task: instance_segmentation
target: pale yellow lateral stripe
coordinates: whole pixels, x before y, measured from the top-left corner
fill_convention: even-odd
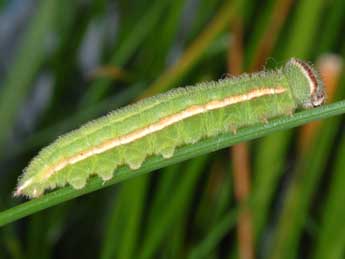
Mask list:
[[[69,158],[63,159],[50,167],[43,172],[44,178],[46,179],[53,175],[56,172],[61,170],[67,166],[74,164],[90,157],[96,154],[100,154],[116,147],[130,143],[142,138],[150,134],[161,130],[167,127],[185,119],[196,115],[235,104],[251,100],[260,97],[284,93],[286,89],[282,87],[277,87],[273,88],[264,88],[251,90],[250,92],[240,95],[227,97],[222,100],[214,100],[202,105],[194,105],[181,112],[173,114],[159,120],[159,121],[140,129],[134,131],[128,134],[107,141],[101,144],[77,154]],[[23,185],[18,188],[16,193],[20,195],[20,192],[31,184],[31,179],[28,179]]]

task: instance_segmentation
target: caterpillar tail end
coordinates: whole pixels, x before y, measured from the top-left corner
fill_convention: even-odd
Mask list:
[[[14,197],[18,197],[23,195],[23,190],[29,186],[32,182],[32,179],[30,179],[28,180],[21,185],[18,186],[15,191],[13,195]]]
[[[18,187],[17,188],[13,193],[13,197],[17,197],[22,196],[22,188]]]

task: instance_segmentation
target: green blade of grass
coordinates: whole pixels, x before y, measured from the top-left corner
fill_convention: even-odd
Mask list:
[[[332,144],[339,124],[338,118],[331,118],[322,128],[311,149],[312,151],[307,154],[300,160],[294,177],[287,192],[278,225],[275,231],[270,258],[272,259],[295,258],[300,243],[301,233],[306,222],[309,207],[314,193],[322,173],[325,168],[327,162],[327,158],[332,148]]]
[[[226,171],[227,165],[222,159],[214,159],[207,175],[208,178],[205,187],[201,189],[200,197],[200,201],[197,208],[195,210],[194,228],[198,230],[202,233],[207,233],[217,222],[223,216],[226,211],[230,206],[232,197],[232,177],[230,173]]]
[[[41,1],[35,16],[30,25],[28,30],[25,35],[22,43],[13,64],[10,68],[6,79],[0,93],[0,120],[2,121],[0,129],[0,155],[1,155],[4,144],[13,126],[17,112],[21,105],[29,89],[33,79],[39,68],[44,60],[46,52],[44,46],[45,40],[48,34],[53,28],[55,15],[58,9],[58,5],[59,1],[55,0],[48,0],[44,1]]]
[[[191,30],[188,36],[187,42],[188,41],[189,41],[197,36],[198,33],[200,33],[207,22],[212,16],[216,11],[217,7],[221,1],[219,0],[200,0],[198,4],[197,10],[195,16],[191,25]]]
[[[325,0],[304,0],[302,1],[298,1],[296,9],[295,15],[289,35],[289,39],[285,45],[285,49],[283,53],[283,58],[289,57],[293,55],[302,58],[309,57],[314,43],[314,40],[317,35],[319,29],[319,25],[321,21],[323,8],[325,4]]]
[[[126,203],[127,211],[126,215],[127,217],[127,224],[124,225],[125,228],[124,235],[118,236],[121,240],[118,251],[116,251],[116,258],[121,259],[133,258],[138,246],[139,234],[141,229],[141,225],[143,217],[143,211],[145,207],[145,203],[146,195],[148,195],[149,179],[150,181],[149,175],[145,175],[138,179],[134,179],[135,183],[130,188],[126,188],[126,192],[133,190],[128,196],[130,205]]]
[[[177,39],[177,33],[180,28],[181,18],[185,9],[186,1],[184,0],[177,0],[171,2],[165,12],[164,20],[156,25],[143,45],[138,55],[134,70],[142,77],[148,78],[150,80],[157,78],[157,75],[161,74],[165,69],[170,57],[169,52],[174,48],[174,44]],[[159,31],[160,37],[157,38],[157,31]],[[150,64],[150,66],[146,66],[145,64]]]
[[[197,246],[192,249],[188,257],[188,259],[195,259],[208,258],[211,253],[217,246],[224,237],[229,231],[232,227],[234,227],[237,221],[237,211],[232,211],[227,213],[215,224],[215,225],[210,231],[202,242]]]
[[[157,186],[155,190],[155,194],[151,204],[147,221],[147,226],[155,226],[155,221],[164,206],[169,200],[171,193],[174,192],[176,186],[178,182],[177,181],[179,176],[178,172],[182,169],[180,163],[163,169],[162,173],[159,178]]]
[[[25,232],[26,236],[27,243],[27,247],[25,255],[25,259],[46,258],[51,258],[53,253],[53,249],[61,234],[65,230],[64,226],[69,206],[65,206],[68,204],[62,204],[59,206],[57,206],[48,211],[44,211],[40,213],[35,214],[29,218],[28,226]]]
[[[345,5],[345,1],[341,0],[336,0],[329,3],[331,6],[329,11],[327,11],[327,17],[325,25],[320,31],[322,31],[322,37],[320,37],[320,41],[318,43],[318,53],[324,53],[328,51],[339,41],[339,37],[342,33],[341,31],[343,27],[345,16],[345,11],[344,13]]]
[[[15,233],[15,226],[13,225],[8,225],[0,230],[0,251],[2,251],[1,255],[5,256],[5,258],[7,254],[11,257],[9,258],[18,259],[24,259],[23,250],[22,245],[18,237]]]
[[[122,67],[129,59],[134,53],[138,46],[143,43],[149,33],[158,21],[161,16],[164,9],[169,2],[170,1],[164,0],[159,0],[154,2],[149,10],[145,12],[145,15],[138,20],[138,22],[130,31],[126,38],[122,41],[120,45],[114,49],[114,53],[110,59],[109,64],[115,66]],[[85,108],[99,101],[103,96],[111,84],[111,80],[107,79],[96,80],[90,87],[82,99],[80,105],[81,108]]]
[[[331,182],[329,193],[324,206],[322,206],[322,220],[320,230],[318,234],[316,247],[313,258],[318,259],[339,259],[343,258],[345,251],[345,231],[342,230],[345,216],[345,194],[344,190],[345,174],[345,135],[343,135],[339,150],[337,156]]]
[[[145,97],[153,95],[166,90],[170,88],[194,66],[198,62],[205,52],[210,46],[221,32],[225,30],[229,22],[233,19],[235,14],[243,4],[243,0],[237,0],[233,1],[227,1],[219,8],[219,12],[216,16],[210,23],[186,50],[177,62],[163,73],[154,83],[149,89],[144,92],[143,96]]]
[[[240,130],[236,135],[228,134],[223,134],[216,137],[209,138],[192,145],[187,145],[178,149],[173,157],[169,159],[164,159],[160,156],[153,156],[146,160],[140,169],[136,170],[131,170],[127,167],[123,167],[118,170],[113,178],[105,183],[97,177],[91,178],[86,187],[80,190],[76,190],[71,187],[65,187],[47,194],[41,197],[24,203],[4,211],[0,213],[0,226],[2,226],[39,211],[63,202],[114,184],[134,176],[144,174],[163,167],[183,161],[187,160],[191,158],[225,148],[237,143],[253,139],[264,136],[276,131],[292,128],[309,122],[314,120],[318,120],[345,113],[345,100],[339,102],[309,110],[298,112],[294,116],[275,119],[266,124],[251,127]]]
[[[232,177],[228,170],[228,165],[221,159],[216,159],[211,167],[210,178],[204,189],[201,189],[201,198],[195,217],[193,227],[200,234],[197,242],[189,249],[187,258],[208,258],[213,259],[218,258],[218,245],[236,224],[238,214],[237,209],[229,211],[232,200]]]
[[[77,1],[60,0],[61,5],[68,5],[68,8],[61,8],[58,15],[56,30],[60,38],[59,43],[60,43],[49,60],[50,70],[53,74],[54,78],[54,83],[53,92],[47,108],[45,110],[44,116],[40,121],[40,125],[47,125],[47,124],[61,119],[66,113],[61,111],[65,111],[70,110],[69,105],[61,107],[64,98],[72,89],[78,88],[75,86],[80,84],[77,80],[76,73],[78,70],[78,55],[86,36],[86,34],[94,21],[95,21],[96,11],[91,11],[93,7],[81,8],[80,3]],[[96,1],[94,1],[94,6]]]
[[[195,190],[197,181],[202,172],[207,160],[207,156],[203,156],[189,162],[183,171],[187,174],[180,178],[180,184],[177,184],[175,190],[175,195],[169,197],[168,201],[162,206],[160,214],[155,214],[153,225],[148,225],[145,234],[144,233],[145,238],[139,250],[138,257],[142,259],[153,258],[157,249],[164,239],[169,236],[169,230],[183,222],[184,217],[189,209],[191,200]]]
[[[163,249],[160,251],[164,251],[163,257],[164,255],[165,257],[166,258],[184,258],[184,248],[186,237],[186,227],[188,223],[189,222],[186,222],[187,218],[183,216],[183,218],[169,233],[170,238],[169,242],[165,242],[164,246],[159,248],[159,249]]]
[[[264,40],[265,38],[263,37],[265,34],[272,21],[272,17],[274,6],[280,1],[274,0],[269,0],[265,5],[261,15],[258,18],[255,25],[254,30],[251,34],[247,44],[244,58],[244,62],[245,66],[243,67],[249,68],[250,66],[254,61],[254,56],[261,53],[257,53],[258,48],[260,45],[260,41]]]
[[[149,183],[149,178],[147,174],[142,177],[139,177],[130,181],[126,182],[122,185],[120,191],[116,195],[116,199],[112,199],[113,207],[105,225],[106,229],[100,258],[104,259],[111,258],[116,258],[120,259],[133,258],[136,248],[139,235],[140,226],[147,192],[147,188]]]

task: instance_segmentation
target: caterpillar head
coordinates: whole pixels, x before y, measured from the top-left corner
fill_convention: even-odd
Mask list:
[[[319,73],[315,69],[305,62],[295,58],[291,58],[284,68],[284,73],[287,78],[293,95],[298,104],[299,107],[306,109],[319,106],[325,102],[326,96],[324,85],[321,79]]]

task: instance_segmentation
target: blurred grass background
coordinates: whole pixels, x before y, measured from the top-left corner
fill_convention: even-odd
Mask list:
[[[345,53],[345,0],[267,0],[263,1],[241,0],[151,0],[41,0],[1,0],[0,8],[0,211],[19,204],[20,200],[11,197],[17,178],[32,157],[44,146],[61,134],[118,107],[171,88],[224,77],[228,75],[278,67],[291,57],[299,57],[314,62],[326,82],[329,102],[343,99],[345,94],[343,61]],[[345,258],[345,231],[343,225],[345,217],[345,141],[343,117],[336,117],[296,129],[277,133],[232,149],[232,156],[225,150],[162,169],[162,173],[144,175],[56,206],[0,228],[0,258],[188,258],[297,258],[338,259]]]

